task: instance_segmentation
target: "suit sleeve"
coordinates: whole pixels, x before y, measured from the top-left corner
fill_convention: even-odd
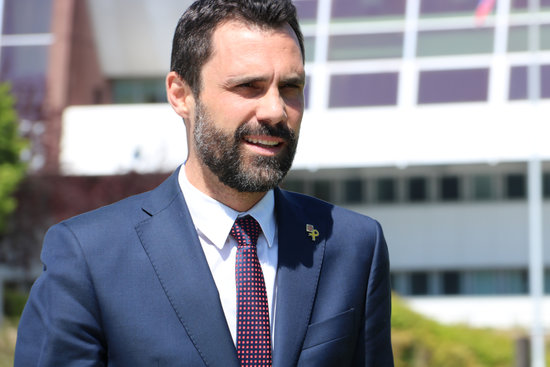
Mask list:
[[[101,331],[99,309],[87,262],[77,238],[66,224],[61,223],[51,228],[46,235],[41,256],[44,271],[33,286],[20,321],[16,346],[14,367],[41,366],[106,366],[106,350]]]
[[[374,250],[367,289],[364,321],[364,334],[359,337],[364,346],[364,351],[359,350],[356,359],[355,365],[371,367],[393,367],[394,365],[391,341],[391,294],[389,264],[389,256],[387,246],[380,226],[376,221],[376,238]]]

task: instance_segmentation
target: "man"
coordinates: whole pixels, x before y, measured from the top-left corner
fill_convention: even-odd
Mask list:
[[[156,189],[55,225],[46,235],[42,255],[45,270],[34,286],[20,323],[15,366],[317,366],[393,366],[390,338],[390,295],[388,254],[380,226],[374,220],[315,199],[276,188],[291,166],[303,113],[304,63],[303,40],[291,0],[198,0],[182,15],[174,36],[171,70],[166,79],[168,101],[185,121],[188,140],[187,163]]]

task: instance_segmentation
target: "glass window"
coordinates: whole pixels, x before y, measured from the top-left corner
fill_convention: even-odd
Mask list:
[[[364,201],[364,181],[358,177],[353,179],[349,179],[344,181],[344,199],[346,203],[360,203]]]
[[[113,103],[166,103],[166,93],[164,79],[120,79],[118,80],[114,80],[112,84],[113,88]]]
[[[446,176],[439,179],[440,187],[440,196],[441,200],[458,200],[460,196],[459,187],[459,178],[456,176]]]
[[[397,198],[396,191],[396,181],[392,178],[381,178],[376,181],[376,197],[377,201],[382,203],[395,202]]]
[[[48,49],[44,46],[28,46],[26,47],[3,47],[0,62],[0,81],[9,81],[12,85],[12,91],[16,98],[16,108],[20,117],[34,120],[42,118],[42,104],[45,97],[46,87],[46,78],[48,55]]]
[[[422,177],[413,177],[408,180],[408,197],[409,201],[413,202],[426,201],[428,198],[428,186],[426,178]]]
[[[3,47],[2,49],[0,65],[0,78],[1,80],[14,82],[19,79],[24,79],[31,76],[45,76],[47,70],[48,56],[48,47],[44,46],[35,46],[15,47],[11,46],[9,47]]]
[[[527,10],[528,6],[528,1],[530,0],[512,0],[512,9],[517,10]],[[539,0],[539,3],[541,7],[550,7],[550,0]]]
[[[529,35],[529,31],[527,26],[512,26],[509,28],[508,43],[508,52],[524,52],[528,51],[529,44],[528,39]],[[540,32],[539,49],[546,50],[550,49],[550,25],[547,24],[540,27]]]
[[[405,8],[406,0],[339,0],[335,1],[332,1],[332,18],[350,18],[373,17],[390,17],[403,16],[405,12]]]
[[[486,200],[491,199],[495,197],[494,184],[494,178],[490,176],[486,175],[479,175],[473,177],[473,198],[476,200]]]
[[[418,37],[417,52],[417,56],[461,55],[468,54],[493,53],[493,46],[494,32],[493,28],[480,28],[478,29],[467,29],[447,30],[429,31],[419,32]]]
[[[547,25],[541,25],[540,30],[540,48],[543,50],[549,50],[550,48],[550,25],[546,24]]]
[[[283,189],[290,191],[302,193],[305,193],[305,184],[303,180],[294,179],[286,179],[281,185]]]
[[[460,273],[457,271],[447,271],[442,273],[442,278],[443,294],[448,295],[455,295],[460,294]]]
[[[527,275],[526,271],[518,270],[483,270],[481,271],[473,271],[466,274],[467,279],[465,293],[470,294],[523,294],[527,292]]]
[[[546,198],[550,198],[550,173],[544,173],[543,176],[543,197]]]
[[[312,21],[316,21],[317,15],[318,0],[294,0],[293,2],[297,9],[298,17],[300,22],[305,21],[305,22]]]
[[[528,98],[528,66],[515,66],[511,68],[510,74],[509,97],[510,100],[522,100]],[[550,65],[542,65],[540,69],[540,98],[550,98]]]
[[[312,62],[314,61],[315,49],[315,37],[304,37],[305,58],[306,62]]]
[[[486,101],[488,93],[488,79],[489,73],[488,69],[464,69],[462,70],[450,70],[424,71],[420,72],[418,103],[421,104],[438,103],[465,102]]]
[[[362,74],[332,75],[331,82],[329,102],[329,107],[345,107],[395,105],[397,101],[398,73],[380,73],[378,74]]]
[[[506,176],[506,198],[513,199],[521,199],[526,197],[526,178],[524,174],[510,174]]]
[[[528,43],[527,35],[528,31],[526,26],[512,26],[509,28],[508,39],[508,52],[520,52],[527,51]]]
[[[21,34],[44,33],[49,33],[51,20],[52,6],[52,0],[4,0],[4,13],[3,34]]]
[[[461,15],[473,15],[476,7],[477,2],[470,0],[448,0],[444,1],[438,0],[421,0],[421,7],[420,11],[421,15],[429,15],[427,16],[435,15],[439,16],[446,15],[452,16]]]
[[[550,294],[550,269],[545,269],[544,272],[544,293],[546,294]]]
[[[330,181],[326,180],[318,180],[313,183],[313,196],[314,196],[319,199],[327,201],[332,201],[332,185]]]
[[[411,273],[411,294],[414,295],[424,295],[428,294],[428,274],[425,272],[415,272]]]
[[[310,85],[311,79],[309,75],[307,75],[306,78],[306,82],[304,88],[304,98],[305,108],[308,109],[310,105],[310,90],[311,92]]]
[[[509,93],[508,94],[509,100],[519,100],[526,99],[528,94],[527,87],[527,66],[515,66],[510,69]]]
[[[366,34],[344,35],[335,35],[330,37],[329,44],[328,59],[332,61],[389,58],[398,58],[402,57],[403,33],[381,33],[379,34]]]

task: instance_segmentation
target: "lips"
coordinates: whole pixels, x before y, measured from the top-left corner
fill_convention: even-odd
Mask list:
[[[268,140],[269,139],[255,138],[245,138],[245,141],[251,144],[265,146],[270,147],[274,147],[282,143],[280,141],[272,139]]]

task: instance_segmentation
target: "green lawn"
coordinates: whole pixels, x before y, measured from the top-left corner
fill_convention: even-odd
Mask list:
[[[0,367],[12,367],[13,363],[15,344],[17,331],[16,330],[17,321],[10,319],[4,319],[4,324],[0,331]]]

